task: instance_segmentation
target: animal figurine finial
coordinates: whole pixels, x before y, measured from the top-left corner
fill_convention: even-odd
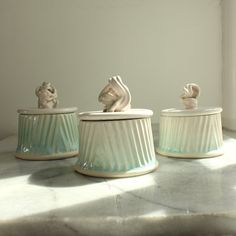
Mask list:
[[[183,89],[183,95],[182,93],[181,98],[186,109],[197,109],[198,105],[198,101],[197,99],[200,95],[200,88],[197,84],[193,83],[189,83],[185,85]]]
[[[108,80],[108,83],[103,89],[100,93],[98,98],[99,102],[103,103],[104,107],[103,111],[106,112],[118,112],[127,110],[131,108],[131,95],[128,88],[122,81],[120,77],[121,76],[114,76]]]
[[[56,107],[58,103],[57,96],[57,92],[56,88],[51,85],[51,83],[47,82],[43,82],[42,85],[36,88],[35,93],[38,98],[38,108],[48,108],[46,109],[56,108]]]

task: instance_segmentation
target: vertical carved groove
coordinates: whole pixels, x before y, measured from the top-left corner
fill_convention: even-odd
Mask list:
[[[123,120],[105,121],[80,121],[80,152],[79,159],[77,164],[80,169],[105,172],[124,172],[129,171],[135,168],[140,168],[157,164],[154,150],[152,133],[150,121],[149,117],[144,119]]]
[[[186,116],[179,117],[175,116],[171,117],[166,116],[162,116],[160,120],[160,132],[158,152],[163,155],[178,156],[184,156],[186,155],[190,157],[198,157],[211,156],[210,152],[213,152],[212,156],[222,154],[222,149],[223,141],[222,137],[221,116],[220,114],[212,114],[214,115],[194,116],[190,117]],[[219,149],[219,154],[216,153]]]
[[[17,153],[20,155],[26,155],[30,154],[35,155],[53,155],[62,154],[68,152],[74,152],[78,151],[78,136],[77,119],[75,113],[71,113],[67,114],[50,114],[39,115],[21,114],[19,115],[18,130],[18,140]]]

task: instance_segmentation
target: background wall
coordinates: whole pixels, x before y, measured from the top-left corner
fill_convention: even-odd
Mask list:
[[[223,65],[222,69],[223,73],[223,79],[224,83],[222,85],[223,97],[222,101],[223,109],[222,119],[224,127],[236,131],[236,72],[236,14],[236,0],[223,0],[222,3],[222,37]]]
[[[155,113],[152,122],[158,122],[158,117],[161,109],[180,106],[179,96],[182,92],[183,85],[188,82],[197,82],[202,88],[202,93],[199,104],[204,105],[221,106],[221,0],[72,0],[0,0],[0,106],[1,110],[0,123],[0,139],[10,134],[17,132],[17,108],[36,106],[37,100],[33,90],[44,81],[50,81],[57,87],[61,107],[68,106],[78,106],[79,111],[96,110],[103,108],[97,101],[98,94],[105,85],[110,76],[119,74],[130,89],[132,96],[132,107],[153,109]]]

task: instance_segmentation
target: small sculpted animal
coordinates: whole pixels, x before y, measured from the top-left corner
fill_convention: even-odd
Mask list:
[[[57,90],[50,84],[52,83],[47,82],[43,82],[42,85],[37,88],[36,87],[35,93],[38,98],[38,108],[48,108],[48,109],[52,108],[56,108],[57,104],[58,104],[57,95]]]
[[[100,93],[98,98],[99,102],[103,103],[104,107],[103,111],[106,112],[118,112],[127,110],[131,108],[131,95],[128,88],[122,81],[120,77],[121,76],[115,76],[111,78],[110,78],[107,85],[104,88]]]

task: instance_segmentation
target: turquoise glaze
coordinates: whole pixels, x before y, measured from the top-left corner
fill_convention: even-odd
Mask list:
[[[75,112],[70,113],[58,114],[20,114],[18,121],[18,143],[16,153],[16,157],[24,159],[40,160],[49,159],[56,159],[69,157],[74,156],[78,153],[78,137],[77,116]]]
[[[137,112],[136,110],[131,114],[132,109],[129,114],[125,112],[103,113],[84,113],[80,114],[79,132],[80,134],[80,151],[78,161],[75,166],[75,170],[83,174],[100,177],[123,177],[140,175],[148,173],[157,168],[158,164],[155,154],[155,150],[154,148],[150,114],[148,113],[146,117],[137,118]],[[140,116],[146,114],[144,110],[139,111]],[[97,120],[93,118],[95,114],[97,116]],[[117,119],[120,117],[124,119]]]
[[[206,109],[185,110],[181,110],[173,109],[163,110],[160,119],[159,142],[159,147],[157,148],[157,152],[165,156],[169,156],[187,158],[196,158],[211,157],[218,156],[223,154],[223,140],[222,133],[221,114],[222,108],[204,108]]]

